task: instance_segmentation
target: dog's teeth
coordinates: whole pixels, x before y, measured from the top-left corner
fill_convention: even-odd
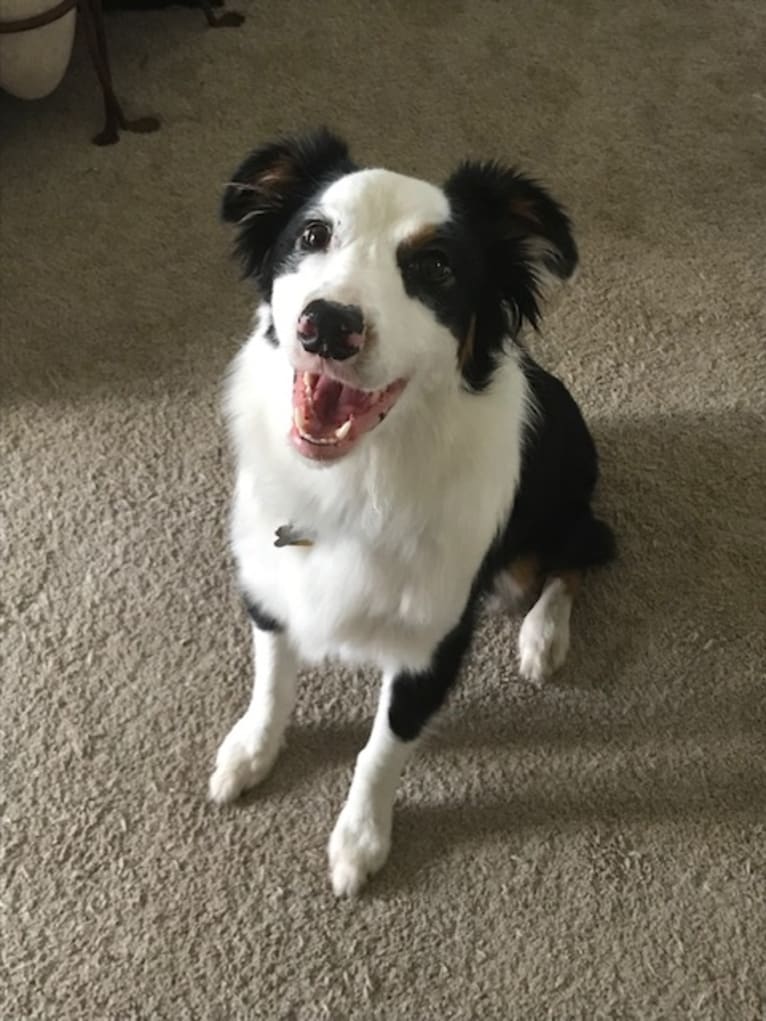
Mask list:
[[[295,426],[299,433],[305,433],[308,424],[301,408],[299,407],[295,407],[293,417]]]
[[[351,429],[352,424],[350,418],[341,426],[335,431],[335,437],[339,440],[345,439],[348,435]]]

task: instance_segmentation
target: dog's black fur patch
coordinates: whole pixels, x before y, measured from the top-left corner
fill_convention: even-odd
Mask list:
[[[275,243],[287,226],[316,193],[337,178],[358,169],[351,160],[345,143],[325,128],[310,134],[283,139],[254,150],[237,169],[224,191],[221,207],[222,220],[238,225],[236,248],[246,275],[254,278],[264,298],[270,300],[272,285],[281,254],[275,250]]]
[[[416,739],[429,719],[444,703],[452,686],[456,682],[464,656],[470,644],[476,611],[476,600],[472,599],[466,607],[458,625],[442,639],[435,652],[430,666],[427,670],[416,673],[403,672],[396,676],[393,682],[388,713],[389,724],[393,733],[404,742]]]
[[[264,338],[269,345],[275,348],[279,347],[279,342],[273,321],[269,323],[269,324],[264,333]]]
[[[615,552],[614,538],[610,528],[592,516],[591,502],[598,477],[598,456],[594,442],[577,404],[562,382],[536,364],[528,354],[522,357],[522,367],[534,400],[535,412],[528,423],[522,454],[522,473],[508,528],[513,544],[511,558],[533,551],[539,555],[542,568],[546,572],[602,566],[614,558]]]
[[[472,349],[462,368],[464,378],[474,390],[481,390],[488,385],[508,337],[515,338],[524,320],[536,329],[540,316],[540,272],[546,270],[562,280],[571,276],[577,266],[578,256],[568,216],[542,186],[514,170],[493,162],[481,163],[465,162],[448,180],[444,187],[453,211],[453,232],[463,240],[473,276],[469,281],[476,320]]]
[[[282,632],[284,629],[283,625],[260,605],[245,595],[243,596],[246,609],[252,621],[259,630],[270,632]]]
[[[608,525],[594,516],[591,503],[598,476],[598,458],[595,445],[578,406],[563,384],[524,353],[521,366],[533,397],[535,411],[530,417],[523,446],[520,482],[508,521],[489,550],[476,581],[475,590],[487,592],[498,572],[520,557],[533,554],[539,559],[541,572],[545,574],[603,566],[616,556],[614,533]]]
[[[493,163],[464,163],[450,178],[444,188],[452,208],[452,220],[439,226],[416,244],[402,243],[396,256],[407,293],[427,305],[463,346],[470,339],[465,358],[461,359],[461,373],[471,389],[481,391],[488,385],[508,338],[515,338],[524,320],[536,328],[540,315],[539,305],[540,273],[543,269],[563,279],[572,275],[577,263],[577,252],[568,216],[541,186],[513,170]],[[445,279],[434,279],[420,267],[437,256],[449,265],[451,271]]]
[[[473,319],[482,300],[482,288],[484,268],[484,255],[478,240],[458,219],[441,225],[428,232],[425,239],[415,243],[403,242],[397,252],[397,261],[405,290],[411,298],[419,300],[432,311],[440,323],[452,332],[459,344],[463,344],[471,329]],[[428,269],[429,261],[440,258],[450,268],[446,279],[434,279]],[[501,329],[502,317],[498,316],[497,328]]]

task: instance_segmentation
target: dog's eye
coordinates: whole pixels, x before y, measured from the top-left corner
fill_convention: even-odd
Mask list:
[[[315,221],[306,225],[300,237],[300,246],[307,251],[320,251],[324,250],[328,247],[331,237],[331,231],[328,225],[320,221]]]
[[[453,277],[453,271],[446,255],[437,251],[427,251],[418,255],[411,265],[411,269],[422,279],[437,284],[447,283]]]

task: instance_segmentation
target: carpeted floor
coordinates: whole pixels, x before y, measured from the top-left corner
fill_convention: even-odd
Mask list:
[[[100,150],[88,143],[101,115],[92,72],[81,49],[60,91],[36,105],[1,99],[2,681],[0,768],[3,855],[1,1017],[11,1019],[557,1019],[754,1019],[766,1016],[766,654],[765,561],[766,10],[758,0],[664,2],[325,2],[250,3],[242,30],[208,31],[200,13],[184,9],[109,17],[118,87],[132,114],[161,113],[163,130]],[[251,296],[239,282],[215,210],[222,183],[251,143],[320,120],[345,131],[360,158],[440,180],[462,155],[498,155],[534,171],[568,204],[580,232],[583,272],[533,345],[541,360],[567,380],[587,412],[604,454],[599,506],[618,526],[622,560],[592,581],[576,609],[571,659],[555,684],[536,692],[518,682],[513,656],[516,621],[486,619],[460,690],[401,789],[391,862],[357,903],[335,902],[326,877],[325,844],[373,713],[376,679],[328,669],[307,675],[285,757],[261,791],[236,810],[213,810],[204,799],[213,750],[246,702],[250,671],[248,630],[231,578],[225,537],[230,467],[218,408],[221,377],[248,323]]]

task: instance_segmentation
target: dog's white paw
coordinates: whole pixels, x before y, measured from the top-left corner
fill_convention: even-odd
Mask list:
[[[361,815],[344,808],[337,821],[329,841],[328,850],[330,877],[334,893],[338,896],[354,896],[360,891],[368,878],[382,867],[389,854],[391,839],[391,821],[382,823],[368,814]]]
[[[542,598],[525,617],[519,633],[518,648],[520,673],[525,680],[537,685],[542,683],[563,665],[569,648],[570,640],[570,603],[565,596],[563,600]]]
[[[209,779],[209,798],[216,804],[225,804],[234,800],[247,790],[262,782],[270,772],[279,751],[279,742],[272,740],[254,728],[252,721],[243,716],[235,725],[222,742],[217,752],[215,768]]]

